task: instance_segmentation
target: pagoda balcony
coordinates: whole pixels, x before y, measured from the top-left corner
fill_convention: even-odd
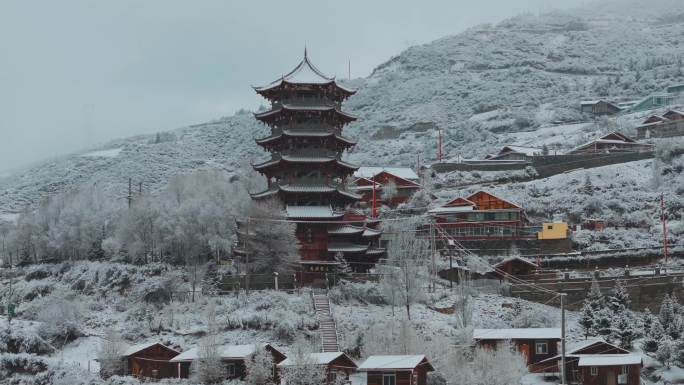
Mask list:
[[[292,106],[297,107],[332,107],[340,109],[342,105],[342,103],[326,98],[298,98],[284,98],[280,100],[273,101],[272,106],[273,109],[277,109],[284,105]]]

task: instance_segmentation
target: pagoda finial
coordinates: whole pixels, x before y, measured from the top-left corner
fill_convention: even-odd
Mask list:
[[[305,42],[304,53],[304,58],[306,61],[307,57],[307,49],[306,44]]]

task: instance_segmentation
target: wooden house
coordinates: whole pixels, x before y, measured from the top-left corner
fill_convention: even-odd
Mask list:
[[[582,223],[581,228],[585,230],[597,231],[601,231],[605,229],[606,225],[604,219],[588,218]]]
[[[385,355],[381,356],[370,356],[357,368],[362,375],[365,374],[365,383],[368,385],[426,385],[427,381],[427,373],[435,370],[424,355]]]
[[[497,160],[520,161],[530,161],[534,156],[542,155],[543,151],[542,148],[522,146],[512,145],[508,145],[503,147],[497,154],[488,155],[484,158],[487,160]]]
[[[580,381],[579,383],[583,385],[641,385],[640,373],[643,363],[641,355],[637,354],[589,354],[580,356],[577,364]]]
[[[123,354],[125,361],[125,373],[141,379],[152,379],[173,378],[176,373],[176,366],[169,361],[179,355],[179,352],[167,346],[157,342],[148,343],[130,346]]]
[[[526,357],[528,366],[557,355],[558,353],[558,345],[561,340],[561,332],[560,328],[517,328],[515,329],[474,329],[473,334],[473,338],[476,344],[480,347],[494,349],[503,344],[511,344]]]
[[[653,152],[653,145],[649,144],[639,143],[623,134],[615,131],[576,147],[568,152],[570,154],[590,154],[603,153],[607,154],[612,153],[641,152]]]
[[[433,218],[435,225],[455,239],[462,240],[495,240],[536,239],[536,229],[532,230],[527,227],[527,220],[524,209],[519,205],[484,191],[478,191],[466,197],[458,197],[440,207],[432,209],[428,212]]]
[[[407,172],[403,168],[389,169],[383,169],[374,174],[370,171],[363,168],[363,172],[354,175],[365,175],[357,177],[351,183],[350,189],[363,197],[360,200],[370,207],[373,201],[373,185],[375,182],[375,195],[376,203],[394,207],[409,200],[421,187],[417,180],[417,175],[409,168]],[[376,168],[369,168],[373,170]]]
[[[274,365],[281,362],[287,358],[284,354],[269,344],[249,344],[245,345],[225,345],[218,348],[222,361],[225,365],[226,375],[227,379],[244,378],[246,371],[246,366],[245,362],[256,353],[258,348],[263,348],[270,352],[273,358]],[[199,351],[196,346],[174,357],[170,361],[174,368],[174,377],[181,378],[189,378],[192,363],[199,358]]]
[[[507,275],[518,276],[531,275],[539,268],[536,264],[525,258],[517,256],[507,258],[500,262],[494,265],[495,270],[490,274],[499,279],[504,279]]]
[[[609,355],[629,355],[630,352],[603,340],[594,338],[595,339],[584,340],[573,344],[569,344],[566,348],[566,374],[568,383],[573,384],[582,384],[582,374],[579,365],[580,358],[584,356]],[[560,368],[561,356],[559,354],[538,362],[530,366],[529,371],[535,373],[542,373],[558,377],[560,376]]]
[[[348,380],[350,375],[356,371],[357,367],[356,363],[346,354],[342,352],[324,352],[322,353],[310,353],[302,357],[290,357],[284,360],[277,365],[279,372],[281,372],[289,367],[293,367],[299,365],[316,365],[325,366],[327,375],[327,383],[324,385],[333,385],[340,380]],[[284,383],[281,385],[288,385]]]
[[[621,109],[618,105],[602,100],[593,100],[589,101],[580,101],[580,108],[581,112],[585,113],[589,113],[595,115],[611,115],[619,113]]]

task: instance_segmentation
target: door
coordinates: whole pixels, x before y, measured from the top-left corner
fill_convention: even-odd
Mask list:
[[[606,385],[617,385],[616,380],[616,375],[614,371],[610,370],[608,370],[606,376]]]
[[[530,348],[528,343],[523,343],[519,345],[519,352],[522,354],[525,359],[527,364],[531,363],[530,362]]]

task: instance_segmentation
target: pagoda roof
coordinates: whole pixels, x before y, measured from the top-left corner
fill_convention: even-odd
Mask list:
[[[382,231],[380,230],[375,229],[371,228],[366,228],[362,235],[365,237],[372,237],[377,236],[382,234]]]
[[[369,245],[361,245],[352,243],[344,242],[330,242],[327,248],[328,252],[347,252],[351,253],[358,252],[363,252],[369,249]]]
[[[384,254],[386,251],[386,249],[382,248],[369,248],[366,252],[367,255],[377,255]]]
[[[313,64],[309,59],[306,50],[305,50],[303,59],[293,70],[265,86],[259,87],[254,87],[255,91],[262,92],[277,88],[283,85],[283,83],[313,85],[325,85],[334,83],[337,87],[346,93],[351,94],[357,92],[337,84],[334,77],[328,77]]]
[[[366,228],[357,226],[349,225],[343,225],[334,227],[328,229],[328,234],[333,235],[349,235],[360,234],[364,232]]]
[[[331,136],[340,141],[350,145],[355,145],[356,141],[350,139],[338,134],[331,130],[322,131],[308,130],[283,130],[283,132],[278,134],[272,135],[261,139],[257,139],[256,143],[261,145],[269,143],[274,142],[284,137],[293,137],[316,138],[320,138],[331,137]]]
[[[358,169],[358,167],[340,159],[335,152],[313,151],[307,151],[309,152],[304,152],[289,154],[277,154],[271,159],[261,163],[253,165],[253,168],[258,171],[264,170],[268,168],[279,164],[283,161],[293,163],[331,163],[333,162],[342,167],[347,168],[353,171]]]
[[[314,111],[327,112],[333,112],[350,121],[354,121],[358,117],[345,112],[334,106],[322,105],[299,105],[283,104],[278,108],[262,112],[254,113],[255,119],[264,120],[270,117],[276,116],[284,112],[310,112]]]
[[[342,217],[344,213],[339,213],[334,211],[330,205],[324,206],[305,206],[287,205],[286,210],[288,219],[337,219]]]
[[[303,194],[312,193],[333,193],[337,192],[341,195],[351,199],[357,200],[362,198],[361,196],[344,190],[338,186],[331,185],[326,183],[293,183],[289,184],[275,184],[267,190],[255,194],[251,194],[252,198],[258,199],[276,195],[280,191],[287,193],[299,193]]]

